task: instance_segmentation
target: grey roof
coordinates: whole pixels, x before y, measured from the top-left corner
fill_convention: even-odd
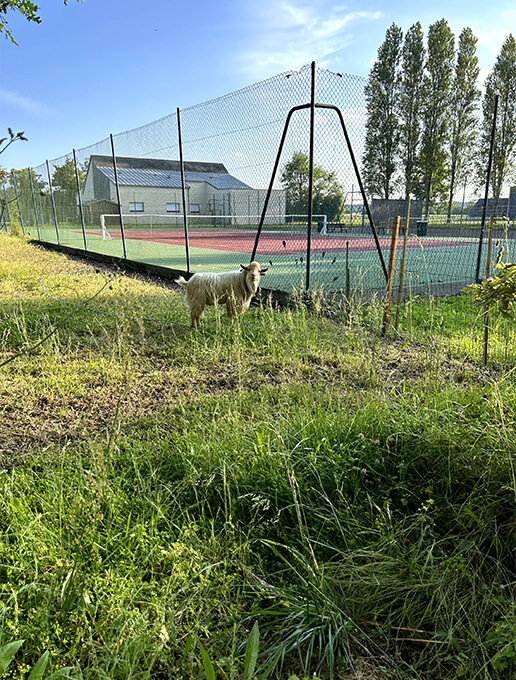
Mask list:
[[[168,170],[125,168],[117,167],[118,180],[121,185],[128,186],[162,187],[181,189],[181,172],[176,170]],[[249,189],[252,188],[226,172],[185,171],[185,182],[205,182],[217,189]],[[113,167],[96,166],[111,182],[115,183],[115,176]]]
[[[179,160],[128,157],[116,156],[117,168],[157,170],[170,171],[181,171],[181,165]],[[184,171],[194,171],[227,174],[227,170],[223,164],[219,163],[195,161],[188,161],[184,160]],[[91,155],[91,161],[98,167],[112,167],[113,163],[111,156]]]

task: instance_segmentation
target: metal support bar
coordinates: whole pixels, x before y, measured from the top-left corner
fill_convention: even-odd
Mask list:
[[[36,202],[31,169],[29,166],[28,170],[30,185],[34,211],[37,230],[38,236],[38,240],[41,240],[40,233],[40,229]]]
[[[182,140],[180,116],[180,110],[178,106],[177,111],[178,133],[178,139],[180,160],[181,176],[182,200],[183,206],[184,226],[187,272],[190,272],[189,241],[188,222],[188,218],[186,206],[186,192],[185,183],[184,166],[183,155]]]
[[[484,202],[479,240],[475,279],[476,283],[480,283],[480,272],[483,237],[487,212],[488,199],[490,179],[494,150],[495,137],[499,95],[495,95],[492,127],[487,171]]]
[[[311,241],[312,220],[313,210],[313,182],[314,160],[314,142],[315,120],[315,87],[316,65],[314,60],[311,65],[311,90],[310,113],[310,131],[309,154],[309,176],[308,199],[308,212],[307,235],[306,268],[306,281],[305,286],[307,292],[309,290],[310,280]]]
[[[123,214],[120,193],[116,160],[113,137],[112,133],[110,135],[111,146],[114,172],[114,174],[116,189],[120,223],[123,248],[123,255],[124,259],[127,259],[127,256],[125,240],[125,236],[123,220]]]
[[[284,127],[271,178],[267,192],[259,223],[254,245],[251,257],[251,261],[255,259],[258,245],[266,214],[276,175],[278,169],[279,163],[290,121],[294,112],[299,110],[303,110],[309,108],[310,104],[293,107],[289,112]]]
[[[76,155],[75,149],[73,149],[73,157],[75,174],[77,189],[78,203],[82,229],[84,246],[84,249],[87,250],[87,245],[85,227],[84,217],[83,210],[80,185],[78,171]]]
[[[375,225],[372,216],[369,204],[360,174],[357,162],[352,147],[342,113],[337,106],[324,104],[314,103],[314,108],[322,108],[334,110],[339,117],[359,186],[363,201],[369,221],[386,281],[388,278],[388,274]],[[255,258],[260,237],[271,193],[288,129],[292,116],[295,111],[307,109],[311,107],[311,103],[294,107],[288,113],[281,139],[277,155],[259,224],[252,253],[251,260]]]
[[[53,213],[57,241],[57,245],[60,245],[60,241],[58,224],[55,203],[53,193],[53,189],[48,159],[47,161],[46,159],[47,175],[50,192],[52,209]]]

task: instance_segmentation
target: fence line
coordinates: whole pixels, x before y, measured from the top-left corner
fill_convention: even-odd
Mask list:
[[[407,223],[403,255],[405,294],[451,295],[477,280],[488,264],[481,240],[486,218],[493,209],[488,177],[485,187],[477,187],[467,176],[456,190],[451,219],[447,214],[447,201],[433,204],[429,216],[423,216],[422,201],[387,200],[367,195],[361,179],[367,113],[363,79],[312,67],[287,72],[219,98],[176,112],[133,130],[115,134],[99,142],[33,168],[15,171],[4,180],[1,221],[43,241],[108,256],[184,271],[218,271],[236,267],[252,255],[268,266],[267,288],[287,293],[303,289],[350,293],[359,298],[383,293],[385,286],[385,262],[390,254],[393,219],[398,216]],[[500,201],[494,231],[495,253],[502,248],[508,261],[514,253],[516,189]],[[119,219],[104,225],[102,216],[117,214]],[[402,262],[399,253],[393,264],[397,276]]]

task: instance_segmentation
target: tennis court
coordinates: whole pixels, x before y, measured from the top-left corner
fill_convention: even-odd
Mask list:
[[[385,278],[375,242],[371,234],[320,234],[314,231],[311,238],[310,267],[310,289],[321,288],[329,292],[345,289],[348,279],[351,292],[367,292],[384,290]],[[407,242],[405,272],[406,292],[440,294],[448,291],[454,293],[475,280],[478,252],[478,239],[465,236],[443,238],[410,235]],[[306,230],[262,231],[255,258],[269,270],[263,284],[266,288],[286,292],[305,289],[307,273],[307,241]],[[255,243],[256,228],[242,229],[193,228],[189,232],[190,271],[221,271],[237,268],[248,261]],[[184,230],[179,228],[150,229],[130,227],[124,230],[127,259],[177,269],[186,270],[186,251]],[[99,229],[86,229],[87,250],[117,257],[124,257],[121,230],[110,227],[110,238],[104,240]],[[76,228],[60,229],[60,244],[84,248],[82,231]],[[391,244],[391,236],[379,235],[379,241],[385,263],[388,263]],[[403,238],[399,239],[395,266],[399,270],[403,249]],[[55,230],[49,229],[40,235],[43,240],[56,240]],[[484,247],[481,262],[481,273],[485,273],[486,246]]]

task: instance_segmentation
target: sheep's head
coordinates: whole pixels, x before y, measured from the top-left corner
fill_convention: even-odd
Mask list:
[[[240,265],[243,271],[245,271],[245,276],[248,288],[253,291],[253,295],[257,291],[260,281],[260,277],[265,274],[268,269],[261,269],[259,263],[253,260],[248,266]]]

